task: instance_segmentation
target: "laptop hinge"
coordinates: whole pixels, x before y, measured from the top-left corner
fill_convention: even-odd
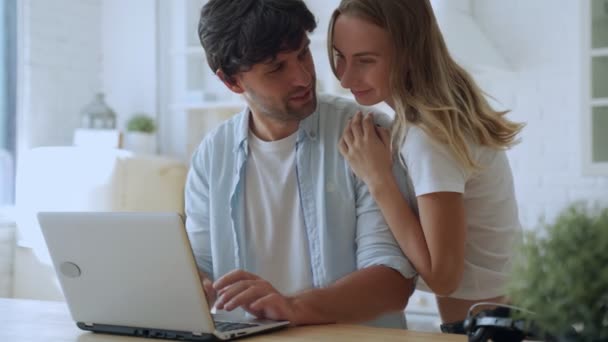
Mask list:
[[[84,322],[84,325],[90,327],[91,327],[95,324],[91,323]]]
[[[194,336],[198,336],[199,337],[203,335],[203,333],[201,332],[192,332],[193,337]]]

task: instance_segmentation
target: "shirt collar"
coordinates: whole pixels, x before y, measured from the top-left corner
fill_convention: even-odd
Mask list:
[[[318,137],[320,108],[320,100],[317,94],[317,102],[316,107],[313,113],[303,120],[301,122],[299,128],[299,133],[297,142],[301,142],[304,138],[308,138],[312,141],[316,141],[317,137]]]
[[[300,143],[303,139],[307,138],[313,141],[317,140],[319,127],[318,126],[319,121],[320,101],[319,97],[317,95],[317,104],[313,113],[299,123],[297,143]],[[247,152],[248,146],[249,122],[251,114],[249,107],[247,107],[239,114],[240,118],[235,127],[235,132],[236,142],[234,150],[235,154],[240,148]]]
[[[239,119],[235,127],[235,131],[234,133],[236,138],[236,142],[233,153],[238,151],[241,147],[246,151],[248,150],[247,141],[249,129],[250,110],[249,107],[245,107],[239,115]]]

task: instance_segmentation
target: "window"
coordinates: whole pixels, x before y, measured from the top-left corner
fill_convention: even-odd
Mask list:
[[[586,24],[585,31],[585,42],[584,75],[583,79],[585,124],[584,129],[584,171],[590,175],[608,175],[608,51],[608,0],[591,0],[585,3],[584,19]]]
[[[16,49],[16,19],[17,15],[16,0],[4,0],[0,6],[0,34],[1,38],[0,42],[0,206],[4,206],[14,203],[14,198],[15,171],[16,131]]]

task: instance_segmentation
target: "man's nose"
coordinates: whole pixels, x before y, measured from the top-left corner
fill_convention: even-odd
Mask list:
[[[310,69],[310,67],[304,63],[298,63],[294,71],[293,81],[295,86],[300,86],[305,87],[309,86],[312,81],[312,74],[314,69]]]

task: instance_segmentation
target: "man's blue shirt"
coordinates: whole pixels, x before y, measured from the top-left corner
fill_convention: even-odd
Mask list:
[[[297,133],[296,148],[296,174],[309,247],[314,287],[325,287],[354,271],[373,265],[383,265],[394,269],[407,278],[413,278],[417,273],[399,248],[367,186],[353,174],[348,164],[340,154],[337,146],[343,130],[349,119],[362,108],[345,99],[319,95],[316,111],[301,122]],[[246,269],[244,259],[247,241],[244,241],[245,223],[245,179],[248,154],[249,108],[221,125],[206,136],[194,154],[186,185],[185,194],[186,225],[191,245],[199,268],[214,280],[235,269]],[[372,324],[389,327],[406,328],[402,312],[383,317]],[[394,171],[402,188],[406,185],[407,176],[402,168],[395,167]]]

